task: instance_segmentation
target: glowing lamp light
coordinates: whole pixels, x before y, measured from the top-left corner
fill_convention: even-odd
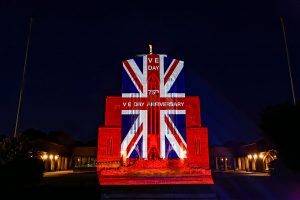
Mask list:
[[[181,155],[179,156],[182,161],[186,158],[186,155],[187,151],[182,149],[180,149],[181,154],[180,152]]]
[[[122,157],[125,153],[125,151],[122,151],[120,152],[121,154]]]
[[[122,150],[124,151],[121,151],[121,155],[123,162],[125,162],[127,158],[127,155],[126,150]]]
[[[264,156],[263,153],[260,153],[259,156],[260,159],[263,159]]]
[[[55,155],[54,158],[56,161],[58,159],[59,155]]]
[[[257,159],[258,156],[256,155],[258,154],[254,154],[253,157],[255,159]]]
[[[45,153],[42,157],[43,161],[44,160],[48,159],[48,155],[46,154]]]
[[[50,161],[51,160],[53,159],[53,155],[51,154],[49,157]]]
[[[248,156],[248,159],[252,159],[252,155],[250,153]]]
[[[229,159],[225,158],[226,161]]]
[[[222,161],[225,159],[221,158],[221,162]]]

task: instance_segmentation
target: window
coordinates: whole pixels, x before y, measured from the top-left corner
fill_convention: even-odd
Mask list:
[[[106,150],[106,154],[108,155],[112,155],[112,138],[109,138],[107,141],[107,145],[106,148],[107,146]]]
[[[159,112],[157,107],[155,106],[151,106],[148,111],[148,134],[159,134],[159,130],[160,126],[159,127],[160,117],[160,112]],[[149,76],[148,87],[148,91],[149,93],[148,97],[150,98],[150,102],[157,102],[159,99],[159,86],[160,87],[159,83],[159,79],[156,74],[153,74]],[[158,92],[154,92],[157,91],[158,91]]]
[[[197,138],[195,139],[195,143],[196,155],[199,155],[201,152],[201,147],[200,140],[201,139]]]

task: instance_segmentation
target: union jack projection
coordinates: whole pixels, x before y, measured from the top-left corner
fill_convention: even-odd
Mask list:
[[[183,67],[183,61],[169,58],[164,55],[154,54],[150,54],[123,61],[122,76],[122,106],[121,104],[122,120],[121,149],[121,156],[125,158],[141,158],[149,160],[163,158],[186,158],[187,151],[186,134],[186,124],[185,93]]]

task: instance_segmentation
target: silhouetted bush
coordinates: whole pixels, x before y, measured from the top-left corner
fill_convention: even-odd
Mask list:
[[[300,172],[300,163],[297,158],[299,157],[298,148],[299,144],[296,136],[300,134],[300,104],[295,105],[297,106],[286,104],[282,104],[280,105],[272,106],[265,109],[261,112],[261,117],[260,126],[266,138],[268,138],[275,146],[279,153],[279,159],[290,169],[296,172]]]
[[[5,138],[0,144],[0,185],[3,187],[18,186],[22,186],[22,185],[35,183],[41,180],[43,176],[44,169],[44,165],[42,160],[37,158],[36,155],[33,155],[27,143],[26,139],[19,137],[15,138]]]
[[[43,177],[44,167],[43,163],[40,159],[34,158],[21,158],[23,159],[14,160],[0,167],[1,184],[5,186],[13,185],[18,186],[35,183],[39,182],[42,178]]]

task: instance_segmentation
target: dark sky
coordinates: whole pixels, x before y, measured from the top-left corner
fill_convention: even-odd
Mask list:
[[[31,127],[46,131],[61,130],[71,133],[76,139],[87,140],[97,137],[97,129],[104,121],[105,96],[110,95],[121,95],[121,61],[142,53],[148,53],[148,43],[154,44],[154,53],[160,53],[185,61],[186,83],[187,95],[200,95],[203,124],[209,128],[210,144],[218,144],[232,139],[249,141],[259,137],[260,132],[257,126],[260,110],[269,105],[292,101],[283,37],[279,17],[285,16],[290,54],[297,96],[299,96],[300,72],[300,2],[296,0],[272,1],[274,0],[228,1],[210,0],[193,3],[185,1],[164,3],[152,1],[124,1],[120,2],[84,1],[80,3],[68,2],[0,0],[0,133],[9,134],[13,132],[28,30],[29,16],[34,16],[29,55],[23,106],[20,118],[20,131]]]

